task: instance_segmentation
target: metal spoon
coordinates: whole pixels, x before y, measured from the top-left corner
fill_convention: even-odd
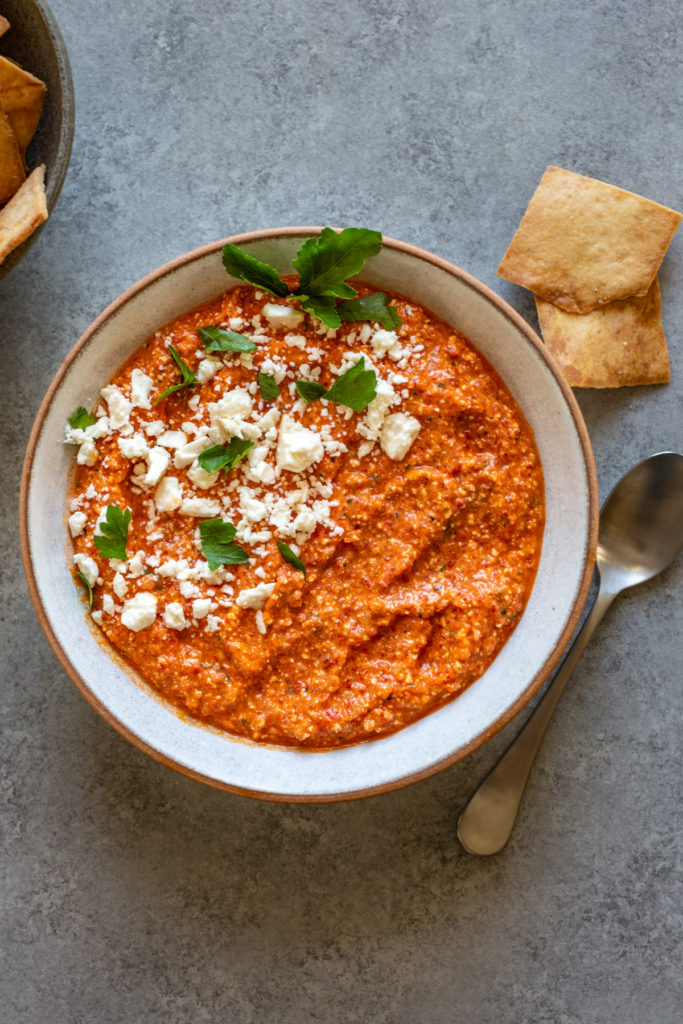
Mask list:
[[[638,464],[619,481],[606,500],[601,512],[596,560],[600,586],[593,607],[548,689],[521,731],[496,766],[480,785],[461,814],[458,825],[458,836],[465,850],[474,855],[489,855],[499,852],[507,841],[512,830],[530,771],[550,718],[570,676],[595,629],[618,593],[657,575],[675,559],[683,546],[683,455],[667,452],[651,456]]]

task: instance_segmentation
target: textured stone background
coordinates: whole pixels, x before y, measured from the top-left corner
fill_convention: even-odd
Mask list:
[[[677,1018],[676,943],[680,936],[676,866],[682,564],[618,602],[582,661],[541,752],[515,834],[504,853],[487,861],[464,855],[454,835],[458,809],[514,733],[515,724],[467,761],[407,790],[357,803],[318,807],[267,805],[211,791],[156,764],[106,726],[69,683],[44,639],[27,596],[18,550],[16,503],[22,455],[38,403],[63,356],[95,315],[127,286],[178,253],[236,231],[295,223],[363,224],[432,250],[486,281],[536,325],[530,295],[496,278],[494,269],[547,162],[599,177],[681,209],[681,10],[676,0],[354,0],[307,3],[302,0],[118,0],[53,0],[72,60],[78,119],[73,159],[63,196],[38,245],[0,289],[1,544],[3,862],[0,1015],[9,1024],[152,1022],[447,1024],[672,1024]],[[683,239],[679,233],[662,268],[663,313],[674,367],[668,387],[578,394],[593,440],[603,496],[627,467],[653,451],[682,446]]]

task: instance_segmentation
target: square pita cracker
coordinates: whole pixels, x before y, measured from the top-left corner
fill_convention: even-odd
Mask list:
[[[0,205],[12,197],[26,178],[22,156],[14,133],[8,118],[4,112],[0,95]]]
[[[659,283],[656,277],[646,296],[613,302],[585,315],[568,313],[537,297],[536,302],[541,329],[548,349],[559,364],[570,386],[599,388],[666,383],[669,379],[669,362],[666,341],[662,324]]]
[[[499,276],[529,289],[546,301],[574,313],[586,313],[613,301],[646,294],[655,277],[664,255],[681,219],[681,214],[642,197],[603,182],[551,166],[546,170],[498,269]]]
[[[0,57],[0,95],[3,107],[15,134],[23,157],[39,123],[46,93],[46,86],[42,81],[25,70],[8,58]]]
[[[0,212],[0,263],[42,223],[47,219],[48,214],[44,187],[45,165],[37,167],[21,186],[13,197]]]

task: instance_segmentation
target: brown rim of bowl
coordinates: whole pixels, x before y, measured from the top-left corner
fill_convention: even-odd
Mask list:
[[[62,380],[76,356],[102,324],[132,298],[156,280],[173,272],[180,267],[221,249],[228,242],[239,245],[270,238],[318,234],[323,228],[316,226],[292,226],[278,229],[260,230],[236,235],[195,249],[171,261],[140,280],[111,303],[90,325],[62,362],[38,410],[30,436],[22,472],[20,490],[20,535],[22,556],[30,595],[43,631],[63,668],[85,698],[106,721],[140,750],[181,774],[217,789],[261,800],[289,803],[327,803],[353,800],[389,792],[428,778],[465,757],[491,738],[521,710],[540,688],[558,662],[576,627],[588,593],[593,570],[598,528],[598,484],[589,435],[576,399],[536,333],[508,304],[487,286],[453,264],[418,247],[383,236],[383,246],[403,252],[440,268],[464,282],[491,302],[536,348],[548,366],[560,388],[571,413],[580,442],[587,475],[589,498],[589,526],[582,579],[566,625],[553,650],[541,668],[512,706],[472,740],[435,764],[381,785],[345,792],[320,795],[272,793],[247,789],[211,778],[180,764],[144,742],[95,698],[84,680],[75,669],[56,637],[42,605],[31,562],[27,523],[29,481],[36,448],[47,411]]]

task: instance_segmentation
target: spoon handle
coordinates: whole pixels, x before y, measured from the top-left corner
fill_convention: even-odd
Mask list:
[[[605,591],[601,586],[591,611],[538,705],[504,755],[474,793],[461,815],[458,824],[458,838],[467,852],[477,855],[490,855],[500,851],[510,836],[532,765],[553,712],[571,674],[593,633],[616,595]]]

